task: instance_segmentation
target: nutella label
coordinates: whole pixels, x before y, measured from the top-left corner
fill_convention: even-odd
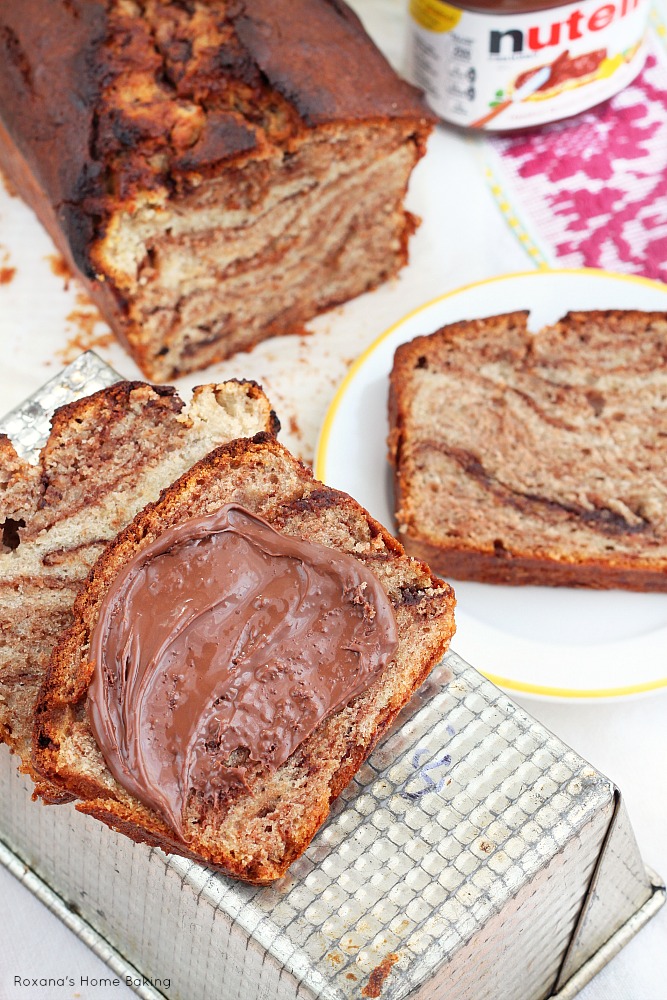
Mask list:
[[[644,63],[644,37],[650,0],[618,0],[606,3],[599,0],[588,0],[525,13],[520,10],[529,4],[517,4],[518,13],[472,12],[439,0],[410,0],[409,76],[424,90],[431,106],[445,121],[470,128],[497,131],[521,129],[569,117],[606,100],[636,77]]]
[[[392,659],[397,645],[397,626],[390,601],[375,575],[351,555],[277,532],[267,522],[236,505],[228,505],[213,515],[198,517],[171,528],[139,552],[117,576],[103,601],[90,644],[94,668],[86,709],[91,727],[111,773],[129,792],[162,815],[182,839],[187,841],[187,809],[223,808],[259,773],[278,769],[329,713],[343,706],[367,688]]]

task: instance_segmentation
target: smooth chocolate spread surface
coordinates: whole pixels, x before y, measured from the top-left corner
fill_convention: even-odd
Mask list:
[[[95,667],[88,695],[88,715],[95,736],[113,776],[130,792],[158,812],[185,838],[184,811],[192,791],[215,804],[235,786],[243,785],[246,768],[257,763],[276,769],[325,717],[366,688],[393,657],[397,643],[396,621],[388,597],[371,571],[347,554],[276,532],[267,522],[236,505],[227,505],[213,515],[197,517],[169,529],[135,556],[116,578],[105,598],[91,640],[91,654]]]

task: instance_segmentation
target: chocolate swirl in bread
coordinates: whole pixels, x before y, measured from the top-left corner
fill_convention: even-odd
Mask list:
[[[311,473],[273,439],[261,438],[236,442],[216,450],[168,489],[158,502],[142,511],[98,561],[76,603],[73,625],[55,651],[37,709],[35,759],[46,776],[60,787],[84,800],[76,807],[136,839],[199,860],[250,882],[266,883],[280,876],[305,849],[328,814],[331,801],[340,793],[413,692],[443,655],[453,632],[453,592],[422,564],[407,557],[399,543],[350,497],[313,480]],[[245,752],[220,763],[243,766],[243,782],[226,789],[225,794],[209,794],[189,783],[181,829],[177,830],[160,815],[126,790],[111,774],[92,732],[87,715],[87,694],[93,670],[89,646],[106,595],[127,563],[172,528],[196,517],[211,515],[230,503],[243,507],[289,538],[301,539],[349,556],[372,573],[392,606],[399,640],[394,655],[366,687],[329,713],[277,769],[265,760],[251,761]]]
[[[214,447],[234,437],[277,430],[278,424],[265,395],[256,384],[235,381],[197,388],[187,407],[171,387],[152,387],[140,382],[122,382],[59,409],[53,417],[51,434],[35,466],[19,458],[7,438],[0,438],[1,477],[0,522],[5,528],[0,564],[0,739],[19,755],[22,768],[36,780],[38,792],[48,801],[68,796],[35,773],[31,755],[34,705],[56,637],[70,624],[74,600],[92,565],[108,543],[146,503],[156,499],[162,489]]]
[[[667,478],[662,448],[667,432],[667,320],[664,313],[614,312],[574,313],[534,335],[528,332],[526,312],[455,324],[398,348],[391,377],[390,457],[395,466],[397,524],[406,548],[454,578],[513,583],[538,583],[667,591]]]
[[[0,164],[19,193],[32,206],[118,336],[150,378],[162,381],[247,348],[268,336],[299,331],[313,315],[385,281],[407,262],[407,242],[416,222],[402,207],[410,172],[423,152],[433,119],[415,90],[397,76],[341,0],[40,0],[0,0]]]

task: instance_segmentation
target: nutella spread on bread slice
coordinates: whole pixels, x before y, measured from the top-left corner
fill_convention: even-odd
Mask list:
[[[94,671],[88,694],[88,715],[95,738],[114,777],[136,797],[159,812],[185,838],[183,815],[189,792],[215,802],[225,798],[234,787],[245,787],[246,764],[278,768],[329,713],[343,706],[368,686],[391,660],[397,645],[397,625],[390,601],[373,573],[351,555],[277,532],[266,521],[239,506],[228,504],[215,514],[192,518],[171,528],[131,559],[106,594],[90,644]]]
[[[72,623],[55,649],[37,707],[33,751],[38,769],[58,787],[81,798],[76,808],[134,839],[201,862],[246,881],[261,885],[280,877],[305,850],[327,816],[331,806],[411,696],[444,654],[454,630],[454,592],[422,563],[408,557],[395,538],[350,497],[323,484],[272,437],[262,434],[215,449],[147,506],[101,555],[77,599]],[[138,759],[167,804],[127,785],[127,771],[139,783]],[[135,762],[110,764],[109,745],[125,741]],[[91,721],[101,705],[111,721],[108,731]],[[103,672],[92,663],[103,646],[105,658]],[[113,730],[122,714],[125,731]]]
[[[195,388],[191,401],[186,404],[170,386],[153,387],[141,382],[121,382],[57,409],[53,417],[51,431],[35,465],[17,454],[9,440],[0,435],[0,481],[0,523],[5,523],[6,544],[0,547],[0,736],[18,757],[21,769],[35,781],[37,794],[54,803],[70,796],[35,772],[31,754],[35,703],[57,636],[72,623],[72,607],[93,563],[112,539],[171,482],[218,445],[237,437],[277,432],[279,424],[264,393],[255,383],[234,380]]]

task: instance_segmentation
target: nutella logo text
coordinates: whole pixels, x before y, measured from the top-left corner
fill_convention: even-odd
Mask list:
[[[492,30],[489,36],[489,51],[491,55],[505,55],[526,52],[536,52],[549,47],[562,45],[585,37],[586,33],[601,31],[613,22],[626,16],[638,7],[642,0],[620,0],[620,2],[603,4],[588,14],[578,8],[572,11],[566,19],[554,22],[550,25],[544,24],[531,27],[525,31],[517,28],[504,31]]]

